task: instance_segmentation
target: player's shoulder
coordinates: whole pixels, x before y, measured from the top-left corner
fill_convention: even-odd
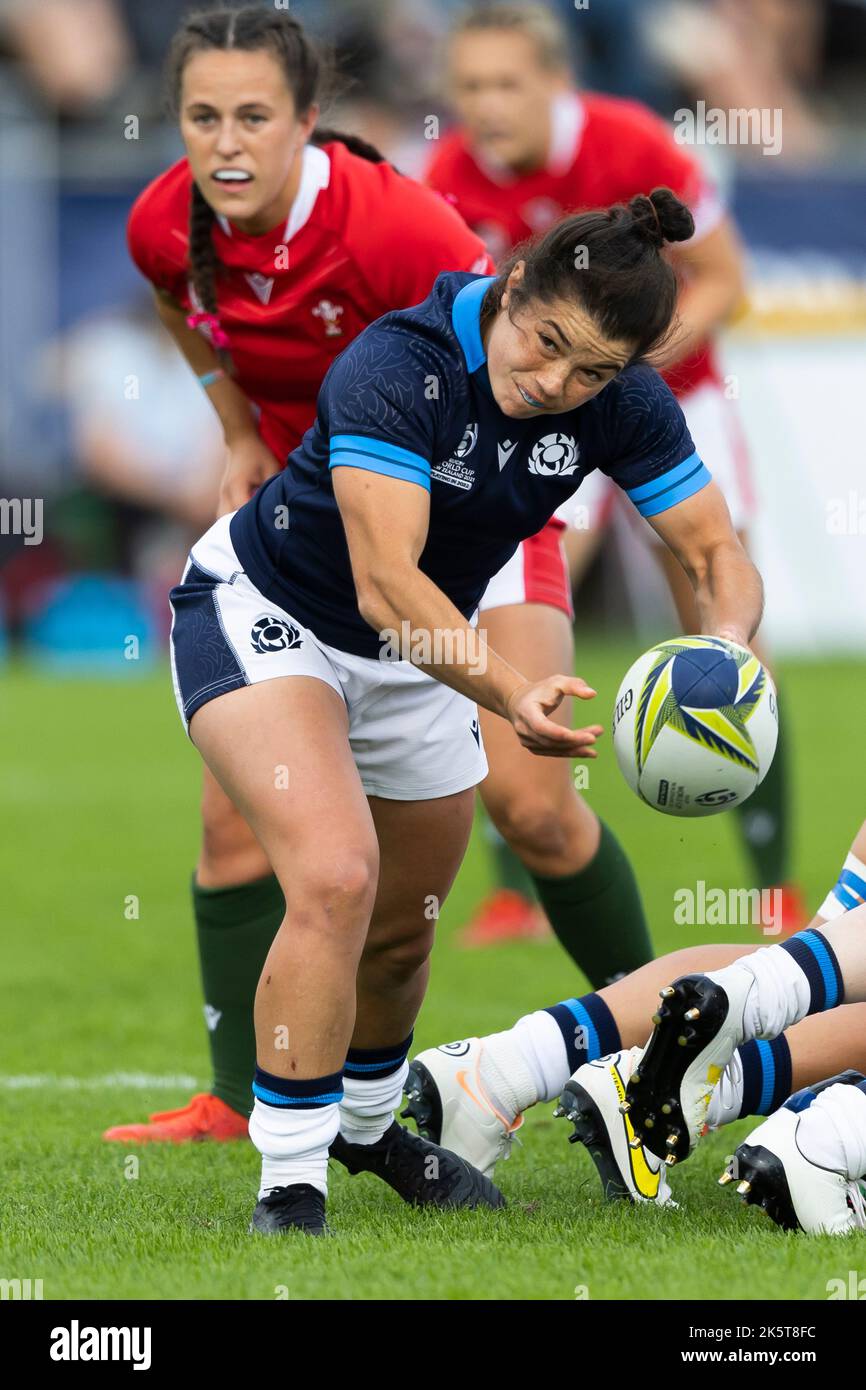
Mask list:
[[[148,183],[133,202],[129,216],[129,223],[138,227],[160,227],[164,229],[179,225],[185,228],[188,211],[192,177],[187,157],[182,157]]]
[[[425,169],[424,180],[430,187],[447,191],[451,181],[462,172],[474,167],[474,161],[468,146],[465,134],[461,127],[454,126],[435,142],[435,147]]]
[[[466,225],[451,205],[441,194],[410,176],[403,174],[387,161],[375,162],[355,154],[337,142],[327,147],[334,171],[335,195],[342,209],[347,233],[367,240],[372,230],[379,245],[410,236],[415,240],[443,231],[466,238]],[[407,254],[412,246],[405,244],[404,250]]]
[[[180,272],[186,263],[188,248],[188,228],[190,193],[192,178],[188,162],[184,156],[157,176],[139,193],[132,205],[127,220],[127,239],[131,255],[144,274],[154,281],[163,281],[167,273]]]
[[[636,362],[626,367],[611,380],[597,399],[603,399],[607,408],[619,409],[629,405],[645,411],[666,410],[671,403],[678,409],[675,397],[662,376],[654,367],[645,362]]]
[[[444,272],[438,275],[427,297],[414,306],[389,311],[371,324],[346,348],[332,368],[342,379],[358,379],[366,373],[383,380],[392,373],[393,388],[399,391],[410,377],[414,381],[435,377],[438,391],[465,376],[465,362],[453,322],[454,303],[462,288],[487,278],[467,272]]]
[[[609,441],[632,441],[640,434],[657,436],[669,430],[678,431],[683,419],[682,411],[672,391],[657,370],[645,363],[637,363],[627,367],[608,383],[595,399],[594,403]]]
[[[649,107],[634,99],[611,96],[594,91],[580,94],[588,133],[597,136],[601,134],[612,135],[637,141],[650,138],[671,140],[671,135],[664,121]]]

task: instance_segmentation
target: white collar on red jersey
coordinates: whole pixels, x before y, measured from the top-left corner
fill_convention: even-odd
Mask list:
[[[293,202],[283,235],[283,244],[287,244],[306,224],[311,216],[319,192],[328,187],[330,180],[331,162],[326,150],[307,144],[303,150],[301,177],[298,192]],[[232,228],[228,219],[218,213],[217,220],[227,236],[232,236]]]
[[[586,119],[585,107],[577,92],[569,91],[554,97],[550,105],[550,140],[545,167],[546,172],[557,177],[565,175],[574,163],[581,145]],[[482,156],[478,151],[472,150],[472,156],[479,168],[494,182],[506,186],[519,181],[522,176]]]
[[[559,95],[553,98],[550,109],[551,133],[546,168],[549,173],[555,176],[561,176],[567,173],[575,161],[581,144],[586,118],[585,106],[577,92],[571,91]]]

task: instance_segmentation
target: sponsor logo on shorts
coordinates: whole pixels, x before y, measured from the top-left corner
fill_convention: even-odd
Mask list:
[[[278,651],[295,649],[302,645],[303,639],[299,630],[295,625],[282,618],[272,615],[264,615],[255,622],[251,631],[250,638],[253,649],[260,654],[265,654]]]
[[[470,730],[480,749],[480,731],[478,718],[471,720]]]
[[[560,433],[551,433],[537,441],[530,452],[529,465],[530,473],[540,476],[568,476],[576,473],[579,451],[579,447],[573,437]]]

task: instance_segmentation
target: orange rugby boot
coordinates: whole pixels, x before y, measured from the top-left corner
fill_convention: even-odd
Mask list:
[[[248,1138],[248,1118],[234,1110],[219,1098],[209,1093],[198,1093],[184,1108],[151,1114],[147,1122],[119,1125],[105,1130],[103,1140],[136,1144],[148,1142],[180,1143],[209,1141],[224,1142]]]
[[[492,945],[509,940],[545,938],[548,934],[549,928],[543,912],[519,892],[509,889],[498,889],[483,902],[475,915],[459,935],[459,945],[474,947]]]

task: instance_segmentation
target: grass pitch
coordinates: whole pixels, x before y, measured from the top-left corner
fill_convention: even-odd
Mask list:
[[[828,1279],[843,1278],[866,1259],[866,1238],[808,1240],[784,1234],[714,1183],[726,1158],[750,1127],[746,1121],[709,1138],[672,1180],[678,1212],[605,1205],[586,1151],[565,1142],[570,1127],[542,1106],[527,1115],[522,1145],[497,1175],[510,1205],[504,1213],[413,1212],[376,1179],[333,1172],[329,1208],[335,1239],[254,1240],[245,1233],[257,1186],[258,1157],[250,1145],[124,1148],[99,1142],[103,1127],[181,1103],[209,1078],[187,887],[197,842],[198,758],[181,733],[166,671],[116,683],[50,679],[18,669],[5,676],[1,703],[7,738],[0,795],[0,831],[5,849],[4,1042],[0,1082],[4,1184],[0,1277],[42,1279],[45,1299],[768,1299],[825,1299]],[[812,907],[826,894],[862,816],[862,670],[855,662],[783,666],[780,709],[791,751],[797,872]],[[584,990],[584,983],[553,941],[470,951],[457,947],[453,935],[490,884],[487,852],[478,834],[440,922],[431,989],[415,1034],[417,1047],[507,1026],[521,1013]],[[754,941],[755,930],[682,927],[673,922],[674,890],[701,880],[725,888],[749,883],[732,815],[695,823],[667,819],[642,806],[621,781],[607,734],[586,795],[616,830],[635,862],[659,951],[718,938]],[[634,647],[582,643],[578,668],[599,690],[600,721],[606,724],[620,677],[634,656]]]

